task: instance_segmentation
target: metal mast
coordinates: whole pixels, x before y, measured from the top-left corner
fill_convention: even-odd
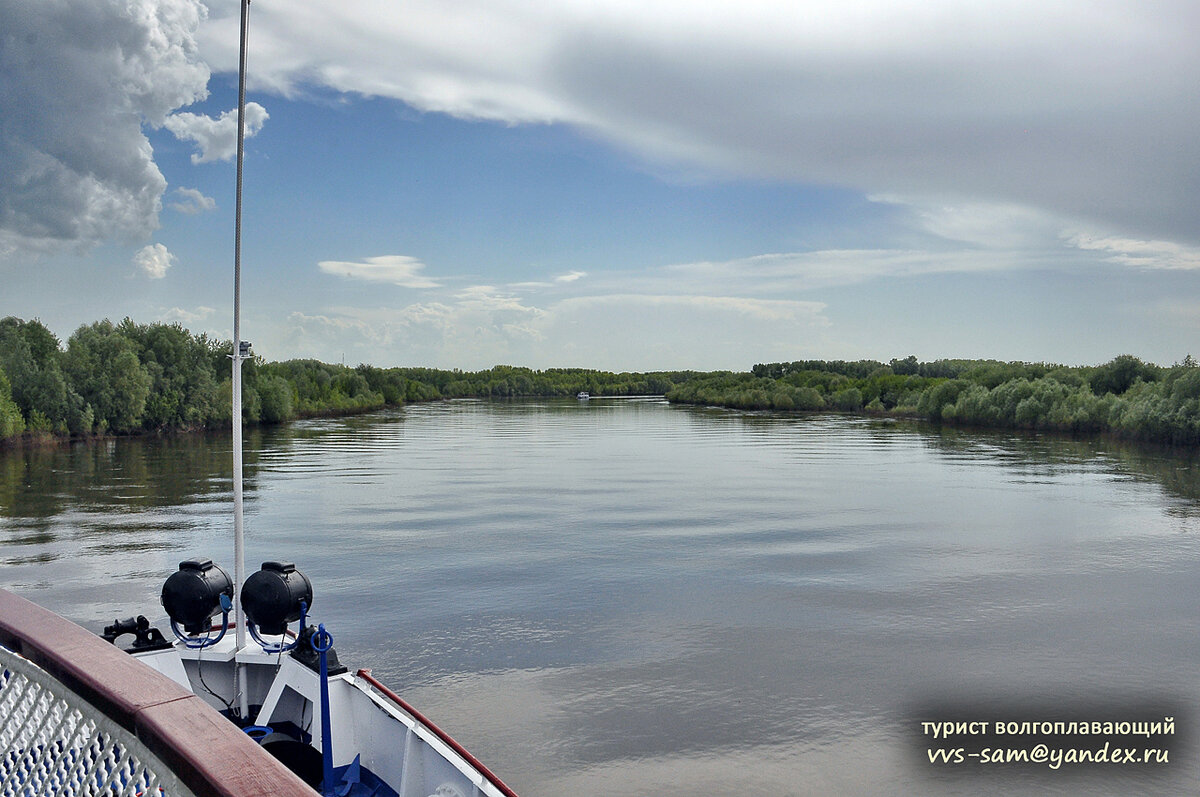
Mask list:
[[[240,47],[237,126],[234,266],[234,297],[232,375],[233,490],[234,508],[234,615],[237,650],[241,650],[246,645],[246,629],[241,600],[241,590],[245,579],[243,527],[243,478],[242,361],[248,358],[250,346],[241,339],[240,318],[242,187],[244,150],[247,43],[250,0],[241,0]],[[239,665],[236,670],[235,688],[241,716],[245,718],[249,715],[245,665]]]

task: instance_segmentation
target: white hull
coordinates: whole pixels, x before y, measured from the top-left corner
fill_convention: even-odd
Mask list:
[[[396,794],[400,797],[512,797],[512,791],[498,782],[459,745],[372,679],[366,671],[329,676],[330,734],[336,781],[358,756],[360,765],[387,785],[379,794]],[[233,702],[234,665],[245,665],[247,693],[252,725],[281,731],[265,740],[268,751],[280,741],[310,745],[315,762],[326,745],[321,733],[320,675],[288,654],[269,654],[253,643],[239,651],[230,635],[207,649],[189,649],[179,643],[168,649],[133,655],[191,691],[223,714]]]

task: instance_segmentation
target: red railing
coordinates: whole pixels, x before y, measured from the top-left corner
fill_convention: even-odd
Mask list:
[[[81,627],[10,592],[0,589],[0,644],[38,666],[99,712],[134,734],[196,794],[223,797],[314,797],[316,792],[230,722],[187,689]]]
[[[370,669],[359,669],[357,675],[427,728],[486,778],[506,797],[519,797],[516,793],[493,773],[481,762],[448,734],[422,714],[413,706],[372,676]]]

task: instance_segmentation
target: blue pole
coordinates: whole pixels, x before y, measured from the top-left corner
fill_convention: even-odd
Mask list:
[[[335,787],[333,781],[333,766],[328,675],[327,652],[332,646],[332,637],[325,629],[324,625],[320,624],[317,632],[312,641],[313,648],[319,653],[320,667],[320,690],[323,778],[322,791],[323,797],[335,797]]]

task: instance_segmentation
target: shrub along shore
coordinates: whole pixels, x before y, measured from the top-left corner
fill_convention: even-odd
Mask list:
[[[106,320],[80,327],[63,345],[42,323],[9,317],[0,320],[0,440],[170,432],[229,427],[231,416],[231,343],[193,334],[178,324],[138,324],[127,318],[118,325]],[[242,415],[247,424],[272,424],[303,417],[357,413],[410,402],[464,397],[574,396],[581,391],[605,395],[662,395],[694,373],[613,373],[584,369],[532,369],[501,366],[479,372],[417,368],[344,367],[307,359],[272,363],[256,357],[243,363]]]
[[[666,395],[670,401],[748,409],[799,410],[831,410],[914,417],[932,422],[967,426],[1037,430],[1071,433],[1101,433],[1120,438],[1189,446],[1200,445],[1200,369],[1190,355],[1170,368],[1153,365],[1130,355],[1122,355],[1103,365],[1085,367],[975,360],[941,360],[922,364],[914,356],[884,364],[876,361],[809,361],[755,365],[750,373],[707,374],[680,385]]]
[[[1190,355],[1172,367],[1161,367],[1124,354],[1103,365],[1078,367],[978,360],[917,361],[915,357],[889,361],[806,361],[755,365],[750,372],[693,372],[615,373],[584,369],[533,369],[503,366],[477,372],[420,368],[347,367],[310,360],[267,362],[257,357],[243,363],[243,419],[249,424],[272,424],[303,417],[361,412],[410,402],[465,397],[569,397],[583,390],[595,395],[664,395],[673,402],[756,410],[858,412],[921,418],[935,423],[1100,434],[1186,446],[1200,445],[1200,369]],[[80,327],[63,345],[43,324],[11,317],[0,320],[0,441],[198,430],[228,426],[231,416],[230,342],[193,334],[177,324],[102,321]]]

